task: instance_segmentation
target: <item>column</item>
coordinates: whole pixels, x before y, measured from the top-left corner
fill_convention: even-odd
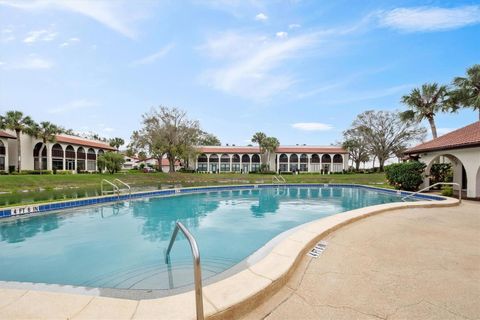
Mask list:
[[[297,173],[300,169],[300,164],[301,162],[300,163],[301,159],[300,161],[301,157],[301,153],[299,156],[297,153]]]
[[[307,172],[310,172],[311,170],[311,156],[312,156],[311,154],[307,154]]]
[[[228,171],[232,172],[232,159],[233,155],[231,154],[229,154],[229,158],[230,162],[229,160],[230,166],[230,170]]]
[[[330,173],[334,172],[333,171],[333,161],[334,155],[330,155],[331,157],[331,162]]]
[[[9,173],[9,165],[10,167],[9,160],[9,144],[8,146],[9,140],[7,139],[3,140],[2,139],[5,149],[5,172]]]
[[[287,154],[287,171],[291,172],[289,171],[291,171],[290,166],[290,155],[292,154]]]
[[[323,169],[322,165],[323,167],[322,160],[323,154],[319,154],[319,159],[320,173],[323,174]]]
[[[75,155],[75,159],[74,161],[75,165],[74,172],[78,172],[78,162],[77,155],[78,147],[75,148],[74,146]]]
[[[84,170],[87,171],[88,171],[88,149],[85,149],[84,147],[85,153],[85,163],[84,167],[85,166]]]
[[[49,143],[46,144],[47,152],[47,170],[52,170],[52,160],[51,147]]]
[[[98,153],[95,149],[94,151],[96,156],[95,163],[95,167],[94,171],[97,172],[98,170],[97,159],[98,161]]]
[[[252,171],[252,158],[253,154],[249,154],[250,159],[249,166],[249,171]],[[247,173],[249,173],[248,171]]]
[[[275,166],[275,170],[278,174],[280,172],[279,165],[279,156],[280,155],[276,154],[276,161]]]
[[[210,154],[206,154],[207,158],[207,172],[210,172],[210,161],[209,163]]]

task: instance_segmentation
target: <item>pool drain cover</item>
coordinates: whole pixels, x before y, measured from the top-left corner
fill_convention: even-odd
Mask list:
[[[327,244],[327,242],[326,241],[322,241],[315,245],[315,246],[307,255],[311,257],[316,258],[323,253],[326,248]]]

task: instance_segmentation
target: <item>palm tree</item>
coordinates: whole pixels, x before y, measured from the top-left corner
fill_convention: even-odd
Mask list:
[[[475,64],[467,70],[467,77],[458,77],[454,78],[453,83],[455,87],[452,91],[449,92],[449,101],[448,109],[454,112],[460,107],[471,108],[474,110],[478,110],[479,114],[479,121],[480,119],[480,64]]]
[[[41,139],[43,143],[42,149],[38,152],[40,156],[43,152],[44,148],[46,147],[47,143],[52,143],[56,141],[56,136],[64,131],[62,128],[56,125],[49,122],[42,122],[33,126],[31,130],[32,135],[36,137],[37,139]],[[42,166],[40,163],[40,170],[42,170]]]
[[[110,140],[110,146],[113,147],[118,150],[120,147],[121,146],[125,144],[125,141],[121,138],[120,138],[117,137]]]
[[[437,132],[434,117],[437,112],[443,110],[445,106],[445,98],[447,91],[447,87],[443,85],[439,85],[435,83],[422,84],[421,88],[414,88],[409,95],[406,95],[401,98],[401,102],[409,107],[410,109],[400,114],[403,120],[408,120],[415,119],[419,122],[427,118],[431,128],[433,138],[437,138]]]
[[[266,153],[267,170],[270,170],[269,166],[271,154],[275,152],[275,150],[279,147],[280,143],[278,139],[274,137],[266,137],[263,142],[264,145],[264,149]]]
[[[267,137],[268,136],[264,133],[262,132],[258,132],[254,134],[251,140],[253,143],[257,143],[259,146],[261,154],[261,160],[263,166],[265,163],[265,153],[266,151],[264,147],[264,142]]]
[[[25,133],[30,134],[32,133],[32,129],[35,125],[34,121],[28,116],[24,116],[22,112],[18,111],[7,111],[5,115],[6,116],[2,116],[0,121],[1,129],[6,129],[10,130],[15,131],[17,140],[18,161],[17,170],[19,173],[21,169],[21,136],[20,138],[21,133]]]

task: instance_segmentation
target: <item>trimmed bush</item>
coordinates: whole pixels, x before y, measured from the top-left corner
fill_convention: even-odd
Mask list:
[[[50,174],[54,173],[50,170],[23,170],[22,169],[21,174],[27,174],[25,175],[32,174],[30,175],[46,174]]]
[[[451,168],[451,164],[447,163],[436,163],[431,166],[430,173],[430,184],[434,184],[438,182],[452,182],[453,180],[453,172]],[[439,185],[438,188],[440,188]]]
[[[193,169],[181,168],[176,172],[185,173],[194,173],[197,172]]]
[[[442,190],[441,194],[444,196],[451,197],[453,196],[453,188],[450,186],[444,186],[443,185]]]
[[[385,167],[386,177],[390,185],[394,186],[396,189],[400,189],[410,191],[417,191],[419,186],[423,183],[423,173],[426,166],[425,164],[417,161],[411,161],[409,162],[399,163],[390,165]]]

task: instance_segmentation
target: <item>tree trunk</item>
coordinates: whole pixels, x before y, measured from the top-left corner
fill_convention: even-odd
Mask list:
[[[432,133],[432,137],[435,139],[437,138],[437,134],[436,125],[433,117],[429,118],[428,119],[431,129]]]
[[[175,158],[168,157],[169,163],[169,170],[170,168],[169,172],[171,173],[175,172]]]
[[[384,171],[384,166],[385,160],[383,158],[379,158],[379,171],[382,172]]]
[[[17,172],[20,172],[21,170],[21,139],[20,135],[21,131],[20,130],[16,130],[17,144],[18,159],[17,168]]]
[[[356,171],[359,171],[360,167],[360,165],[361,161],[357,160],[355,162]]]
[[[375,166],[376,156],[373,157],[372,168],[374,172],[375,170]]]
[[[162,162],[163,156],[164,155],[160,156],[157,160],[158,164],[158,170],[159,172],[163,172]]]

